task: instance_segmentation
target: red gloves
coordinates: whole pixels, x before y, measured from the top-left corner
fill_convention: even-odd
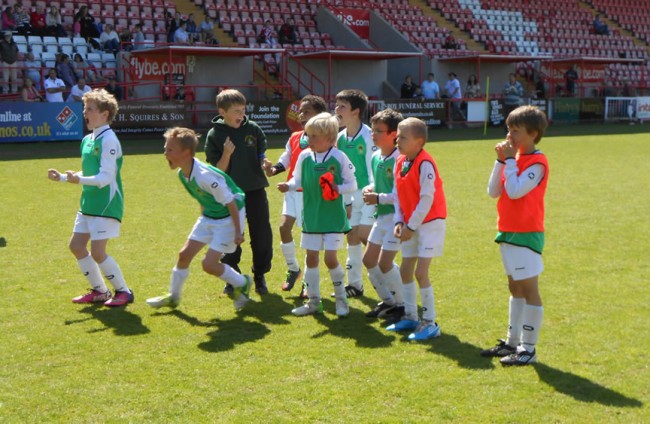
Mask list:
[[[322,190],[322,195],[325,200],[329,201],[336,200],[339,196],[338,191],[334,187],[334,176],[331,172],[327,172],[320,176],[319,183]]]

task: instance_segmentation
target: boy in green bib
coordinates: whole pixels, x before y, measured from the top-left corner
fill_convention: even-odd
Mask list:
[[[234,287],[233,298],[236,310],[243,308],[249,300],[248,294],[251,286],[251,277],[240,274],[227,264],[221,262],[222,253],[232,253],[244,240],[243,233],[245,217],[245,197],[243,192],[226,173],[195,158],[198,136],[192,129],[176,127],[165,132],[165,156],[171,169],[178,169],[178,178],[189,194],[199,202],[202,212],[180,252],[176,265],[172,271],[169,294],[148,299],[146,304],[155,308],[166,306],[174,308],[179,304],[183,286],[189,274],[190,263],[205,245],[209,243],[209,248],[202,262],[203,270],[207,273],[217,277]]]
[[[325,112],[312,117],[305,125],[305,133],[309,141],[309,148],[304,150],[298,157],[292,178],[287,182],[278,184],[278,190],[284,193],[303,188],[303,205],[302,218],[303,222],[301,246],[306,249],[305,271],[304,278],[309,299],[304,305],[292,310],[293,314],[299,316],[322,313],[322,306],[320,292],[319,251],[324,250],[324,262],[328,269],[335,289],[336,313],[339,317],[347,316],[349,312],[346,290],[343,284],[344,271],[337,258],[337,251],[343,247],[344,235],[351,229],[341,194],[351,193],[358,188],[354,174],[354,167],[346,155],[334,147],[339,126],[337,118]]]

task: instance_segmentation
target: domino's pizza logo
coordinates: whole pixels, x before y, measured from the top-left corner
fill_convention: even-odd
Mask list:
[[[58,114],[57,118],[56,118],[60,125],[64,127],[66,130],[70,130],[70,129],[79,119],[77,115],[66,105],[63,110]]]

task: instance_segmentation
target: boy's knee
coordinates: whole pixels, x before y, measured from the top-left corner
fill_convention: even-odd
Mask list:
[[[218,272],[221,270],[219,269],[223,267],[222,263],[210,261],[207,257],[205,257],[202,262],[202,267],[203,271],[209,274],[213,275],[218,276],[222,274],[222,272]]]

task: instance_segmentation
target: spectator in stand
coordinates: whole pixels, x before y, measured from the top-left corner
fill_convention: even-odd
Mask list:
[[[66,90],[65,83],[61,79],[57,78],[57,74],[56,69],[53,68],[49,70],[49,77],[44,81],[44,85],[46,96],[46,100],[49,102],[64,102],[62,93]]]
[[[39,91],[33,84],[32,80],[26,77],[22,90],[22,100],[25,102],[42,102],[43,99]]]
[[[186,99],[186,97],[185,88],[182,86],[178,88],[173,98],[176,101],[180,103],[184,103]]]
[[[57,73],[59,78],[65,82],[66,88],[70,88],[76,84],[77,79],[73,65],[70,62],[70,58],[67,54],[63,53],[59,55],[59,59],[56,68]]]
[[[205,40],[205,44],[208,45],[218,47],[220,43],[219,42],[215,36],[214,33],[208,33],[206,36]]]
[[[209,35],[213,35],[214,28],[214,24],[212,19],[210,16],[206,15],[204,21],[200,24],[199,31],[199,40],[203,42],[207,41]]]
[[[32,28],[32,33],[36,35],[42,36],[47,35],[46,15],[45,10],[43,6],[38,3],[35,9],[30,16],[30,20]]]
[[[15,29],[16,24],[13,13],[13,9],[11,6],[7,6],[3,12],[2,13],[2,29],[6,31],[10,31]]]
[[[264,44],[266,47],[273,48],[278,47],[278,41],[276,37],[274,28],[273,28],[271,20],[267,20],[264,26],[261,30],[258,36],[258,41],[260,45]]]
[[[67,99],[68,102],[81,102],[84,94],[91,91],[91,87],[87,85],[84,78],[79,78],[76,85],[71,88],[70,94]]]
[[[174,44],[178,44],[183,45],[191,44],[191,40],[189,35],[186,30],[186,24],[185,22],[181,22],[179,27],[176,30],[174,34],[174,38],[173,40]]]
[[[30,79],[37,90],[41,90],[41,66],[42,66],[40,61],[36,61],[33,52],[29,51],[27,54],[26,58],[24,62],[25,71],[24,75],[25,79]]]
[[[30,16],[25,12],[21,3],[16,3],[14,6],[14,11],[15,31],[19,34],[27,36],[31,34],[32,28],[30,20]]]
[[[545,84],[541,76],[538,74],[536,77],[535,90],[535,94],[537,99],[545,99],[546,97],[546,89]]]
[[[175,33],[180,26],[182,20],[180,12],[176,12],[174,16],[169,12],[167,12],[166,20],[166,24],[168,33],[167,39],[168,43],[174,43]]]
[[[79,32],[80,36],[88,40],[94,38],[98,38],[100,35],[98,28],[95,23],[95,18],[89,13],[88,6],[84,4],[80,8],[75,16],[75,20],[79,25]]]
[[[603,35],[610,35],[608,25],[601,21],[601,16],[599,13],[595,18],[593,22],[593,27],[596,34]]]
[[[520,82],[516,80],[516,75],[513,73],[509,73],[509,81],[505,85],[503,90],[504,98],[504,116],[508,116],[510,112],[519,106],[523,105],[523,88]]]
[[[49,11],[46,16],[46,32],[48,35],[60,37],[67,37],[67,33],[64,28],[62,24],[62,17],[59,10],[56,6],[52,5]]]
[[[572,97],[576,95],[576,81],[579,79],[575,64],[572,64],[569,68],[565,73],[565,79],[566,95]]]
[[[0,66],[2,69],[3,80],[6,85],[6,92],[9,93],[18,91],[17,79],[18,57],[19,52],[11,31],[5,31],[3,39],[0,42]],[[9,82],[11,78],[12,87],[10,87]]]
[[[129,28],[125,27],[119,34],[120,44],[121,49],[125,51],[132,51],[133,49],[133,36]]]
[[[448,49],[457,49],[457,44],[456,40],[452,34],[450,34],[452,33],[448,34],[444,41],[443,48]]]
[[[420,100],[424,100],[424,96],[423,96],[421,87],[417,85],[415,91],[413,95],[413,99]]]
[[[297,44],[297,37],[296,30],[294,24],[294,19],[290,18],[281,25],[279,32],[279,44]]]
[[[449,121],[448,126],[452,129],[452,124],[456,116],[460,117],[461,122],[467,120],[461,109],[462,94],[461,90],[461,86],[456,74],[453,72],[448,72],[448,80],[445,86],[446,96],[450,100],[449,117],[448,115]]]
[[[122,88],[118,85],[116,80],[115,77],[111,76],[107,85],[104,89],[114,96],[117,101],[121,101],[122,99]]]
[[[186,25],[185,29],[189,36],[190,43],[192,44],[199,39],[199,35],[197,25],[194,19],[193,13],[189,13],[188,16],[187,20],[185,21]]]
[[[120,49],[120,40],[118,35],[111,24],[105,24],[99,39],[100,44],[104,51],[109,52],[118,53]]]
[[[435,76],[433,73],[429,73],[426,80],[422,82],[421,86],[423,97],[426,99],[438,99],[440,96],[440,92],[439,85],[434,81]]]
[[[401,91],[400,98],[405,99],[410,99],[414,97],[415,92],[418,87],[412,80],[412,76],[410,74],[405,77],[403,84],[401,86]]]
[[[97,78],[96,73],[96,69],[93,64],[89,64],[83,57],[80,53],[75,53],[74,58],[72,64],[77,79],[83,78],[89,82],[94,83]]]
[[[481,88],[479,83],[475,74],[471,74],[468,79],[465,91],[465,98],[476,98],[480,97],[481,93]]]
[[[133,50],[141,50],[145,48],[145,44],[146,42],[145,37],[142,30],[143,26],[142,23],[137,23],[135,26],[135,31],[133,34]]]

